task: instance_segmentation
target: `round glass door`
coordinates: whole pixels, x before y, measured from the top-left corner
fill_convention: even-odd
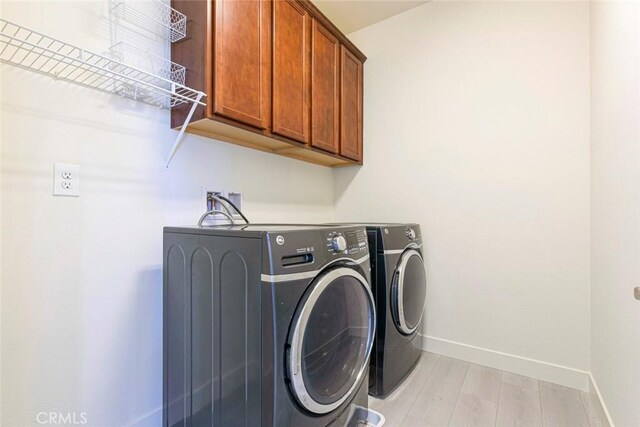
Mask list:
[[[352,268],[336,268],[325,273],[317,279],[297,313],[293,323],[293,331],[290,335],[290,350],[288,362],[289,375],[294,396],[303,407],[316,414],[322,414],[330,412],[337,408],[350,397],[365,375],[375,333],[375,311],[373,297],[366,279]]]
[[[393,315],[396,326],[400,332],[406,335],[414,333],[418,328],[423,316],[426,293],[426,277],[423,260],[419,252],[413,249],[409,249],[403,253],[398,266],[394,275],[391,298]]]

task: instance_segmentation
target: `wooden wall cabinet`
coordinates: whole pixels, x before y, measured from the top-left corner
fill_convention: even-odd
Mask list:
[[[256,0],[228,0],[215,2],[214,49],[214,94],[213,98],[214,108],[212,112],[260,129],[267,129],[270,119],[269,111],[270,97],[271,63],[270,59],[271,45],[270,31],[271,27],[271,9],[267,2]]]
[[[308,12],[295,0],[274,1],[273,14],[273,32],[274,36],[273,45],[273,119],[272,132],[305,144],[309,142],[310,98],[310,27],[311,19]]]
[[[339,116],[340,89],[339,85],[340,65],[340,43],[336,37],[318,21],[314,20],[312,26],[312,64],[311,68],[312,82],[312,131],[311,146],[333,153],[339,153]]]
[[[186,85],[207,94],[205,107],[199,107],[186,131],[191,133],[327,166],[362,164],[363,141],[363,65],[366,58],[310,1],[302,0],[172,0],[172,6],[188,16],[187,38],[172,45],[172,60],[186,66]],[[186,107],[175,107],[171,114],[173,128],[180,127],[187,114]]]
[[[340,102],[340,154],[345,157],[361,162],[362,158],[363,132],[363,63],[342,45],[341,49]]]

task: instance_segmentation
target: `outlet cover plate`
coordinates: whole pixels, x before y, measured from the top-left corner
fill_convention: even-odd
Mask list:
[[[80,181],[79,166],[77,165],[58,163],[54,163],[54,182],[53,195],[56,196],[79,197],[79,189]]]

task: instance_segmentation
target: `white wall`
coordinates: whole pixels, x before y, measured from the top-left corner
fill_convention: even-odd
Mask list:
[[[591,201],[592,353],[592,372],[614,423],[619,426],[640,425],[638,405],[640,398],[640,370],[637,365],[640,358],[640,302],[633,299],[633,288],[640,285],[640,33],[640,3],[627,1],[599,2],[591,3]]]
[[[167,224],[193,224],[202,212],[201,186],[244,192],[245,212],[255,221],[331,221],[333,217],[333,183],[330,169],[189,135],[168,171],[162,164],[177,132],[169,130],[169,113],[3,64],[1,87],[1,138],[2,304],[2,425],[34,425],[39,411],[86,412],[90,426],[159,425],[161,398],[161,309],[162,227]],[[109,47],[108,1],[56,2],[46,1],[2,2],[2,17],[94,50],[104,51]],[[76,163],[81,167],[81,198],[52,198],[52,167],[54,162]]]
[[[363,168],[338,170],[335,177],[336,220],[415,221],[422,225],[429,282],[424,333],[430,337],[426,348],[585,389],[589,362],[589,6],[587,2],[431,2],[349,35],[368,57],[365,69],[365,154]]]
[[[0,117],[0,423],[3,418],[3,406],[2,379],[1,381],[2,373],[2,352],[1,350],[3,346],[2,333],[2,288],[3,290],[2,281],[2,238],[3,234],[2,209],[2,175],[1,171],[2,161],[2,137],[1,139],[2,131],[2,121]],[[0,65],[0,83],[3,79],[3,67]],[[3,16],[2,3],[0,3],[0,16]]]

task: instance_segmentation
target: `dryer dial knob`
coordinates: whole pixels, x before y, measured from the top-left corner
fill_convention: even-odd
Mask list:
[[[344,237],[339,235],[338,236],[334,236],[332,240],[332,247],[335,252],[343,252],[347,247],[347,243]]]
[[[406,234],[409,240],[415,240],[416,238],[416,232],[412,228],[408,228],[406,232]]]

